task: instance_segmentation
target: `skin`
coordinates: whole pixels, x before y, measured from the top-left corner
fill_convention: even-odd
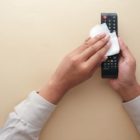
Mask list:
[[[131,100],[135,98],[140,95],[140,87],[137,81],[135,73],[136,73],[136,61],[134,57],[130,51],[127,46],[121,38],[119,38],[119,42],[121,49],[121,55],[119,63],[119,72],[118,79],[116,80],[110,80],[110,84],[113,89],[121,96],[123,101],[126,102]]]
[[[69,90],[79,84],[83,82],[92,77],[92,76],[101,63],[106,59],[105,55],[111,45],[109,42],[109,36],[103,33],[93,38],[88,38],[81,46],[77,48],[67,55],[64,58],[54,73],[51,77],[47,84],[46,84],[38,91],[40,95],[41,96],[47,100],[56,105],[67,92]],[[136,97],[140,95],[140,89],[135,76],[136,66],[136,62],[134,58],[128,48],[123,41],[119,37],[119,41],[121,49],[121,56],[119,66],[119,76],[117,80],[110,80],[109,82],[112,88],[122,97],[123,101],[129,101]]]

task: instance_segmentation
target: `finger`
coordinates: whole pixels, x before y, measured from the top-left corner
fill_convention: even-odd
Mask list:
[[[92,38],[88,37],[85,41],[84,44],[78,47],[74,50],[73,50],[72,54],[73,52],[74,54],[82,52],[86,47],[85,43],[86,45],[86,41],[87,42]]]
[[[80,54],[80,58],[83,60],[87,60],[88,59],[94,54],[98,51],[108,43],[110,37],[108,36],[105,37],[101,39],[100,40],[90,47],[86,49]],[[109,43],[108,45],[110,45]]]
[[[89,69],[92,74],[93,73],[100,67],[103,61],[103,58],[101,61],[93,66],[94,65],[91,66],[90,64]]]
[[[87,65],[89,66],[89,70],[90,68],[91,70],[95,68],[96,66],[100,64],[105,56],[105,55],[109,49],[110,47],[111,46],[107,44],[106,46],[105,46],[101,49],[95,54],[87,60]]]
[[[133,57],[133,56],[127,46],[121,38],[120,37],[118,38],[121,50],[122,57],[126,58]]]
[[[91,38],[92,37],[87,37],[89,38],[85,39],[85,42],[88,42]]]
[[[104,56],[100,63],[99,63],[93,67],[92,66],[91,72],[92,74],[101,66],[102,62],[106,61],[108,57],[106,56]]]
[[[91,38],[87,41],[84,43],[88,46],[90,46],[94,44],[98,41],[105,37],[107,35],[105,33],[101,33],[95,36],[96,37]]]
[[[74,54],[78,53],[78,54],[85,50],[87,48],[94,44],[98,41],[106,36],[106,34],[104,33],[102,33],[98,35],[93,38],[89,37],[88,37],[82,45],[74,50],[72,53],[76,53]]]
[[[78,47],[69,53],[69,55],[74,56],[77,54],[79,54],[85,47],[86,46],[82,45]],[[89,40],[90,39],[92,38],[88,37],[89,38],[85,39],[85,42]]]
[[[103,62],[107,60],[109,58],[106,56],[104,56],[101,62]]]

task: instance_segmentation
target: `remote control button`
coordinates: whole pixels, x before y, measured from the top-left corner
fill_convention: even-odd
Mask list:
[[[112,69],[115,67],[111,66],[111,70]]]
[[[113,56],[113,59],[117,59],[117,57],[115,56]]]
[[[106,67],[102,68],[105,70],[109,70],[110,69]]]
[[[101,17],[105,20],[107,19],[107,16],[105,16]]]
[[[117,18],[115,17],[117,16],[113,16],[113,19]]]
[[[103,66],[106,67],[107,66],[105,62]]]

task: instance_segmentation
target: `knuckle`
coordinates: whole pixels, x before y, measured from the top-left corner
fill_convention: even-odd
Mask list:
[[[96,52],[97,48],[97,45],[94,45],[90,47],[89,50],[90,52],[95,50]]]
[[[79,60],[77,56],[74,56],[70,58],[70,60],[73,65],[77,65],[79,62]]]
[[[85,44],[89,45],[89,42],[91,42],[92,38],[88,37],[90,38],[88,38],[84,41],[84,45]]]
[[[87,42],[92,38],[88,37],[89,38],[85,39],[85,42]]]
[[[89,46],[89,41],[85,41],[84,44],[86,47]]]
[[[106,42],[106,41],[107,40],[103,39],[99,41],[99,46],[103,46]]]
[[[103,57],[103,53],[104,52],[100,51],[97,53],[98,58],[102,59]]]
[[[104,38],[101,40],[101,43],[106,43],[107,40]]]
[[[70,61],[72,56],[69,54],[65,56],[64,59],[65,60]]]
[[[131,58],[131,63],[134,65],[136,65],[136,60],[133,58]]]
[[[85,64],[84,64],[80,66],[80,69],[81,73],[85,74],[86,73],[88,72],[88,66]]]
[[[101,39],[101,36],[98,35],[93,38],[96,40],[96,41]]]
[[[126,45],[124,45],[125,50],[128,50],[128,46]]]
[[[133,67],[134,66],[136,66],[136,60],[133,58],[129,58],[128,60],[128,64]]]
[[[100,47],[101,49],[103,45],[101,41],[100,41],[94,45],[94,49],[97,51]]]

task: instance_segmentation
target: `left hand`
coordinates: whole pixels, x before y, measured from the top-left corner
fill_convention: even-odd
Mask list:
[[[121,38],[119,38],[119,42],[121,50],[121,52],[119,64],[119,70],[118,79],[114,79],[110,80],[110,84],[113,89],[122,97],[123,101],[129,101],[140,95],[140,87],[137,81],[135,73],[136,71],[136,61],[134,57],[130,51],[127,46]]]

